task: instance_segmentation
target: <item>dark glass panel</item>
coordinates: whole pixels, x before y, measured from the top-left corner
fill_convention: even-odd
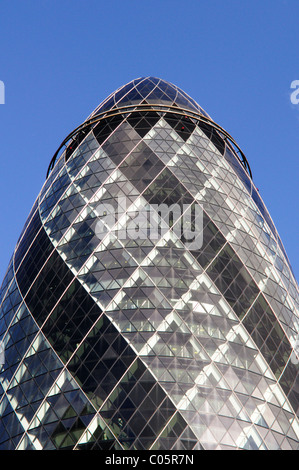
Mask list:
[[[52,209],[58,201],[66,189],[69,185],[71,181],[68,174],[69,173],[65,173],[58,177],[58,178],[50,189],[47,193],[45,197],[40,204],[39,211],[44,221],[46,219]]]
[[[67,148],[65,154],[65,161],[68,161],[73,152],[75,151],[90,131],[91,127],[90,125],[86,125],[83,129],[78,132],[72,139]]]
[[[26,229],[25,232],[24,236],[21,241],[15,252],[15,270],[17,270],[24,256],[35,237],[42,226],[38,211],[34,214],[34,215],[32,219]]]
[[[73,279],[73,275],[67,266],[60,257],[56,251],[54,251],[42,269],[39,275],[26,296],[26,302],[35,320],[41,325],[70,283]]]
[[[132,127],[136,130],[141,137],[144,137],[155,124],[159,121],[160,117],[156,112],[152,111],[149,111],[145,112],[135,112],[131,114],[127,117],[127,120]]]
[[[139,142],[141,143],[137,145],[136,150],[132,151],[128,157],[124,160],[120,167],[120,169],[123,173],[130,181],[140,192],[148,186],[152,181],[164,167],[164,165],[161,161],[151,150],[144,142]]]
[[[274,314],[261,293],[260,295],[246,316],[243,321],[244,325],[252,336],[258,347],[261,351],[276,377],[279,378],[289,358],[292,351],[290,344],[284,332]]]
[[[176,105],[181,108],[185,108],[194,110],[194,108],[192,104],[190,102],[186,97],[184,97],[180,91],[178,91],[177,96],[175,100]],[[198,111],[197,107],[196,106],[195,110]]]
[[[159,85],[158,83],[160,89],[169,97],[171,101],[175,101],[177,95],[177,91],[175,87],[170,85],[170,84],[162,80],[160,80]]]
[[[198,113],[198,111],[202,112],[202,111],[198,104],[189,96],[182,90],[180,88],[179,93],[179,95],[185,97],[189,103],[190,110],[193,106]]]
[[[103,145],[102,148],[108,155],[114,164],[117,165],[129,154],[140,140],[140,135],[132,128],[133,127],[124,120],[119,127],[107,140]]]
[[[117,103],[117,107],[123,107],[121,106],[131,105],[139,103],[143,100],[143,98],[134,87],[128,94]]]
[[[219,134],[212,126],[207,123],[201,121],[197,121],[197,125],[205,134],[211,141],[213,143],[220,153],[222,155],[224,154],[226,147],[226,145],[223,139]],[[236,161],[236,159],[234,156],[234,160]]]
[[[135,90],[134,86],[132,82],[130,82],[130,83],[122,87],[121,88],[121,89],[114,94],[114,99],[115,103],[118,103],[119,100],[123,97],[125,98],[123,98],[125,101],[130,91],[131,90]],[[118,104],[116,105],[119,106]]]
[[[146,190],[143,195],[148,202],[152,204],[159,204],[163,203],[170,205],[175,204],[190,204],[194,202],[194,199],[191,195],[186,189],[179,181],[173,173],[166,167]]]
[[[21,292],[23,296],[25,296],[29,288],[36,277],[40,271],[43,265],[46,261],[50,254],[53,249],[53,246],[47,234],[43,228],[41,229],[22,262],[16,274],[17,281]],[[25,244],[27,240],[23,239]],[[32,236],[34,236],[34,232],[32,232]]]
[[[170,99],[169,96],[158,87],[157,87],[147,96],[146,100],[150,103],[157,104],[161,103],[163,104],[168,103],[166,104],[171,104],[173,100]]]
[[[241,164],[238,159],[230,149],[227,145],[225,150],[224,155],[225,158],[233,169],[234,169],[238,176],[240,177],[248,191],[250,195],[253,188],[251,181],[244,168]]]
[[[289,360],[286,367],[280,380],[280,384],[287,396],[295,412],[298,416],[299,408],[299,401],[298,378],[298,364],[294,364]]]
[[[178,133],[181,138],[185,141],[189,138],[195,128],[195,125],[191,119],[187,116],[182,116],[177,114],[167,113],[166,113],[164,117],[165,121]]]
[[[203,241],[202,248],[198,250],[191,250],[192,255],[194,256],[204,269],[212,260],[219,252],[226,242],[225,238],[218,229],[207,214],[203,211]],[[220,265],[224,268],[224,263]],[[215,275],[212,272],[211,276]]]
[[[65,363],[80,343],[98,317],[101,312],[92,299],[78,281],[75,279],[61,299],[42,329],[54,349]]]
[[[124,118],[120,115],[116,115],[118,116],[115,116],[103,119],[93,128],[93,133],[95,137],[99,143],[101,145],[118,126],[122,121],[123,119]]]
[[[147,98],[145,97],[152,91],[155,86],[151,80],[147,79],[141,82],[136,85],[136,88],[143,98]]]

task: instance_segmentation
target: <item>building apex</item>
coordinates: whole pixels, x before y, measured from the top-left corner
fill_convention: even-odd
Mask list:
[[[172,106],[177,106],[209,117],[207,113],[201,108],[197,102],[177,86],[160,78],[150,76],[137,78],[122,86],[108,96],[93,112],[89,117],[90,118],[99,113],[124,106],[129,106],[143,104],[162,104]]]

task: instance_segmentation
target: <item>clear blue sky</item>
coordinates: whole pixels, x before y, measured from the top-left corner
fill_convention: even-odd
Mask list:
[[[137,77],[151,75],[173,82],[189,94],[223,127],[232,135],[244,152],[250,164],[255,182],[280,234],[298,280],[299,276],[298,241],[298,192],[299,106],[290,103],[291,81],[299,79],[299,0],[293,0],[25,0],[2,0],[0,6],[0,79],[5,85],[5,104],[0,106],[0,188],[1,214],[0,237],[0,284],[17,240],[33,203],[44,181],[50,159],[65,136],[84,120],[101,101],[118,87]]]

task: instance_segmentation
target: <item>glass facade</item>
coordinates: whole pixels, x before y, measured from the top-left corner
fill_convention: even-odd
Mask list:
[[[4,351],[0,374],[0,450],[214,450],[234,449],[263,450],[298,450],[298,364],[296,347],[298,331],[298,287],[276,228],[253,182],[247,160],[229,134],[213,121],[197,103],[179,88],[158,78],[148,77],[134,80],[109,96],[62,144],[51,161],[46,181],[32,208],[16,246],[0,291],[0,340]],[[148,213],[159,225],[159,230],[152,233]],[[199,231],[194,216],[198,208],[201,218]],[[186,243],[191,232],[200,243]],[[177,230],[183,220],[189,231]],[[162,208],[173,209],[163,217]]]

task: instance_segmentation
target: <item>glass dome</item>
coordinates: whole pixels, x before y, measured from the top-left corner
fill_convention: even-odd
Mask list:
[[[94,111],[89,118],[105,111],[126,106],[129,106],[143,104],[156,104],[167,105],[189,110],[203,115],[209,117],[207,113],[187,94],[182,90],[171,83],[159,78],[153,77],[144,77],[135,79],[121,87],[107,97]]]

